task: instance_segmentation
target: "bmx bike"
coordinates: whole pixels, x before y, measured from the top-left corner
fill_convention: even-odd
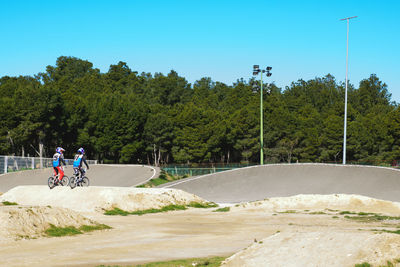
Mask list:
[[[68,176],[64,175],[62,179],[60,181],[59,178],[59,174],[56,174],[54,171],[54,174],[48,178],[48,185],[50,189],[53,189],[54,187],[59,185],[64,186],[68,186],[70,180]]]
[[[78,170],[76,170],[74,174],[70,177],[69,184],[71,188],[72,189],[78,186],[81,187],[88,187],[89,185],[89,178],[84,174],[86,174],[86,170],[84,168],[82,171]]]

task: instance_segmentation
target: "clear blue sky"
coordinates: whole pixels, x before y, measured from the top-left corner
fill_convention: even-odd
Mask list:
[[[374,73],[387,84],[393,100],[400,103],[400,19],[398,14],[400,2],[395,0],[365,1],[340,0],[332,1],[257,1],[212,0],[152,1],[119,0],[107,1],[18,1],[0,0],[0,76],[32,75],[45,71],[46,65],[54,65],[58,56],[73,56],[90,61],[103,72],[108,72],[109,65],[124,61],[136,72],[160,72],[167,74],[172,68],[191,83],[203,77],[210,77],[215,81],[231,84],[239,78],[249,79],[252,74],[252,64],[258,64],[262,67],[273,66],[272,76],[269,80],[284,88],[299,79],[310,79],[331,73],[339,81],[345,81],[346,53],[346,23],[338,20],[345,17],[359,16],[350,23],[349,81],[357,87],[360,80]]]

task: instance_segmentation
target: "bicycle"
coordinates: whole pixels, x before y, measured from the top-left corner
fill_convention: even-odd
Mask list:
[[[56,174],[54,170],[54,172],[53,175],[48,178],[48,185],[50,189],[53,189],[54,187],[59,185],[64,186],[68,186],[70,180],[68,176],[64,175],[61,181],[59,179],[59,174]]]
[[[71,177],[69,183],[69,184],[72,190],[74,188],[77,186],[84,187],[88,187],[89,185],[89,178],[85,175],[87,170],[83,169],[80,171],[81,170],[76,170],[72,177],[71,175]]]

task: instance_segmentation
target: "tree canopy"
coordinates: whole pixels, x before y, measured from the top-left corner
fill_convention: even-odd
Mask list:
[[[57,59],[55,66],[47,66],[46,71],[33,76],[0,77],[0,154],[37,155],[40,144],[44,149],[45,156],[51,156],[56,146],[63,146],[70,157],[81,146],[85,147],[89,158],[104,162],[157,164],[174,163],[207,163],[258,162],[260,147],[260,92],[253,92],[253,84],[260,82],[253,78],[249,81],[239,80],[231,86],[205,77],[191,84],[172,69],[167,75],[160,73],[141,73],[131,70],[124,61],[110,66],[108,72],[102,73],[86,60],[62,56]],[[283,89],[272,84],[264,85],[269,89],[263,91],[264,111],[264,149],[266,162],[342,162],[344,99],[344,84],[338,83],[331,74],[306,81],[300,79]],[[347,161],[391,162],[400,158],[400,111],[397,103],[392,101],[387,85],[373,74],[360,82],[359,87],[348,85],[348,116]]]

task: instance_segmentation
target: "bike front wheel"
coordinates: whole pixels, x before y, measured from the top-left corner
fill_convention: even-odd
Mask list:
[[[81,182],[81,186],[88,187],[89,185],[89,178],[85,176],[86,177],[83,177]]]
[[[52,176],[48,178],[48,185],[50,189],[53,189],[56,185],[55,186],[55,181],[54,176],[53,178]]]
[[[73,176],[71,177],[70,178],[69,184],[72,190],[74,188],[77,186],[76,182],[77,180],[75,176]]]
[[[61,185],[64,186],[68,186],[69,185],[69,181],[70,181],[69,177],[64,175],[61,181]]]

